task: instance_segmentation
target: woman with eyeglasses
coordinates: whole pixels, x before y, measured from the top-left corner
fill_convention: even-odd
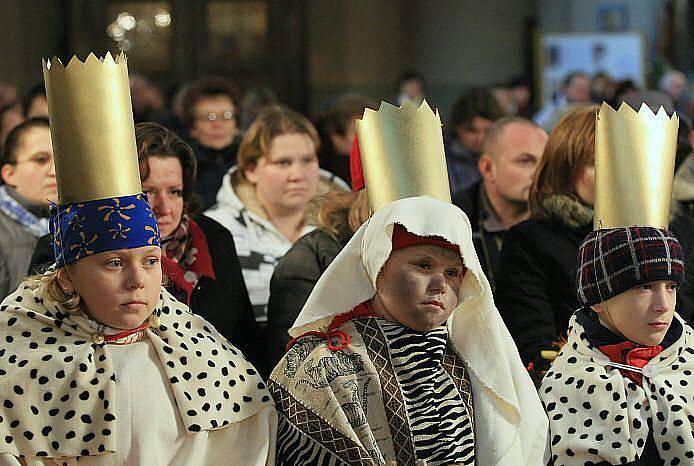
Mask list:
[[[201,200],[203,209],[211,206],[221,185],[223,177],[227,170],[236,164],[236,156],[239,145],[239,129],[237,124],[238,94],[233,83],[220,77],[206,77],[194,83],[185,95],[183,106],[184,110],[184,119],[195,153],[198,165],[196,191]]]
[[[0,300],[15,289],[25,275],[35,246],[39,237],[48,233],[48,204],[57,200],[57,187],[49,126],[47,118],[33,118],[15,127],[8,135],[0,157]]]

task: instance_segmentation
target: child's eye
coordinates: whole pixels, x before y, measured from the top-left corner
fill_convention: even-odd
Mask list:
[[[417,267],[425,270],[429,270],[431,267],[429,263],[427,262],[419,262],[415,265],[417,265]]]
[[[153,257],[146,259],[146,264],[151,266],[155,265],[159,263],[159,258]]]
[[[679,285],[677,283],[673,282],[672,282],[668,284],[668,289],[671,291],[676,291],[679,289]]]
[[[183,193],[181,189],[173,189],[175,190],[171,190],[171,194],[177,197],[182,197],[183,195]]]
[[[110,267],[118,267],[122,266],[122,261],[123,260],[115,258],[117,259],[112,259],[108,261],[106,265]]]
[[[460,270],[456,269],[450,269],[446,271],[446,275],[452,278],[456,278],[460,276],[461,272]]]

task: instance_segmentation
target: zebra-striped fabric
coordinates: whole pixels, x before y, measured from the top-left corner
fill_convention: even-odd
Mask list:
[[[387,340],[393,367],[404,398],[415,446],[417,460],[425,460],[428,465],[458,464],[471,465],[475,464],[474,445],[474,432],[472,418],[451,377],[441,365],[447,342],[447,331],[445,325],[428,332],[418,332],[398,324],[391,323],[379,317],[379,324]]]
[[[322,445],[315,442],[290,423],[283,415],[279,415],[279,420],[276,459],[276,466],[283,466],[309,465],[320,466],[349,466],[341,461]]]

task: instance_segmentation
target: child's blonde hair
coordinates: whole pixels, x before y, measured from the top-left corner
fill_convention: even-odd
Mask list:
[[[48,269],[45,273],[31,276],[27,278],[25,282],[31,289],[38,290],[39,294],[46,297],[55,303],[60,305],[71,312],[85,312],[84,304],[80,296],[76,291],[71,294],[67,294],[60,285],[58,278],[58,271],[54,269]]]

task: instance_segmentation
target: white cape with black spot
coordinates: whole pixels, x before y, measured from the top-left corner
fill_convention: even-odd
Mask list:
[[[26,462],[70,464],[71,458],[82,457],[80,464],[134,464],[133,459],[152,458],[158,464],[219,464],[216,460],[233,461],[237,458],[248,464],[264,464],[273,462],[276,415],[263,381],[249,362],[204,319],[192,313],[163,289],[155,312],[160,318],[160,327],[147,329],[144,341],[120,347],[93,343],[95,323],[82,314],[72,314],[40,295],[38,291],[22,284],[16,292],[5,299],[0,307],[0,324],[2,343],[0,347],[0,463],[13,464],[15,457],[26,457]],[[166,457],[151,458],[156,450]],[[188,451],[195,458],[187,458],[181,451]],[[131,437],[126,443],[123,435]]]
[[[642,456],[651,423],[654,440],[660,456],[667,465],[694,465],[694,331],[678,315],[674,316],[682,323],[683,331],[679,339],[644,366],[642,386],[636,384],[609,365],[609,358],[587,342],[584,331],[575,314],[570,320],[568,340],[542,382],[540,395],[550,420],[551,450],[555,466],[600,463],[605,461],[612,465],[627,464]]]

